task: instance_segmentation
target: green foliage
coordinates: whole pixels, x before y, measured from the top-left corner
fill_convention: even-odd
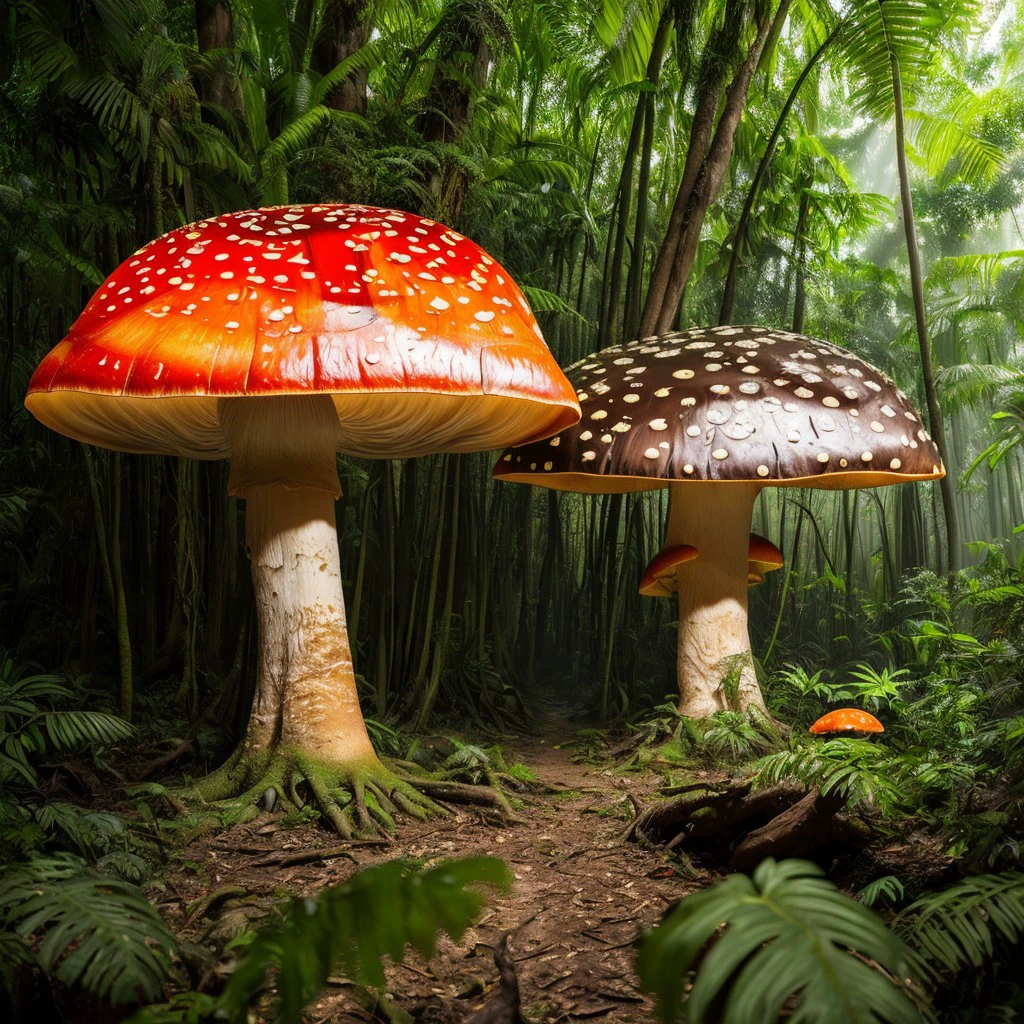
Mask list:
[[[816,786],[826,795],[834,793],[842,798],[848,807],[875,805],[890,814],[904,804],[905,796],[900,783],[898,762],[886,749],[867,740],[836,738],[820,743],[798,742],[790,749],[770,754],[760,760],[754,768],[758,784],[773,784],[789,778],[811,787]]]
[[[476,917],[484,901],[483,885],[505,891],[511,886],[511,874],[500,860],[482,857],[444,862],[424,872],[411,872],[399,860],[361,871],[344,885],[324,890],[316,897],[293,901],[281,925],[260,930],[248,945],[242,961],[231,976],[219,1005],[229,1021],[245,1022],[251,1000],[263,986],[269,971],[276,972],[280,1020],[285,1024],[297,1024],[302,1009],[317,996],[331,973],[340,972],[358,982],[379,987],[384,985],[384,958],[399,962],[409,945],[427,958],[434,954],[438,932],[444,932],[457,940]]]
[[[701,741],[701,746],[715,757],[735,761],[745,760],[764,752],[768,745],[766,737],[749,718],[737,712],[721,711],[712,716],[704,726]]]
[[[888,875],[876,879],[861,888],[857,893],[858,900],[867,907],[873,907],[881,901],[895,904],[903,899],[905,890],[902,882],[896,876]]]
[[[0,877],[0,922],[5,946],[16,947],[18,939],[38,942],[34,958],[41,968],[69,987],[80,989],[118,1006],[153,1000],[159,996],[168,972],[168,958],[176,949],[176,940],[140,890],[132,884],[98,874],[74,856],[60,855],[53,857],[37,857],[21,865],[6,869]]]
[[[0,787],[15,780],[33,787],[38,783],[34,762],[39,756],[104,746],[130,738],[135,733],[130,724],[112,714],[79,710],[61,710],[56,706],[75,699],[75,693],[61,677],[50,674],[29,674],[27,666],[17,666],[11,656],[0,654]]]
[[[893,1024],[916,1024],[922,1015],[901,984],[909,975],[910,952],[874,913],[840,893],[815,865],[795,860],[778,862],[768,859],[757,868],[752,878],[734,874],[710,889],[685,897],[658,927],[646,933],[639,948],[638,969],[643,986],[656,995],[660,1019],[668,1024],[685,1019],[689,1024],[774,1024],[792,999],[792,1019],[823,1024],[861,1024],[884,1021]],[[685,986],[692,971],[692,989]]]
[[[1001,875],[981,875],[968,878],[942,891],[922,896],[899,914],[893,923],[894,930],[915,952],[914,958],[921,973],[935,985],[951,984],[956,975],[966,970],[981,971],[998,958],[1006,962],[1020,953],[1015,948],[1024,938],[1024,874],[1011,872]]]

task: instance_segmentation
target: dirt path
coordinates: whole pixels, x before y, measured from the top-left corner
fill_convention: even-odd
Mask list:
[[[342,858],[291,867],[260,867],[258,862],[291,850],[334,844],[322,830],[306,827],[285,830],[265,817],[223,835],[194,843],[180,853],[183,870],[171,874],[162,908],[174,926],[199,943],[230,933],[284,892],[306,894],[346,879],[358,868],[403,855],[425,859],[484,854],[502,857],[515,873],[514,891],[489,905],[478,922],[457,945],[443,937],[436,957],[427,964],[415,958],[389,969],[389,994],[418,1021],[434,1024],[463,1021],[498,991],[492,949],[506,931],[520,984],[524,1017],[531,1022],[601,1021],[610,1024],[641,1024],[653,1020],[651,1003],[636,987],[633,943],[640,928],[651,924],[695,884],[678,877],[659,854],[617,842],[630,813],[628,794],[641,795],[645,780],[614,775],[603,769],[572,763],[570,752],[540,739],[509,743],[505,755],[530,765],[543,782],[564,792],[538,799],[519,813],[529,824],[485,825],[471,812],[425,823],[403,824],[398,840],[386,847],[352,847],[354,861]],[[336,979],[311,1010],[311,1022],[360,1022],[381,1020],[355,1002],[344,979]],[[226,903],[212,915],[186,924],[185,905],[228,883],[240,885],[247,896]]]

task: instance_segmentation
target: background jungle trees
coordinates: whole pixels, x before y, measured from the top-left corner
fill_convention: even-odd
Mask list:
[[[343,199],[403,207],[452,222],[497,255],[525,286],[561,363],[655,327],[716,323],[729,291],[729,319],[801,328],[852,348],[893,375],[919,405],[927,405],[898,189],[892,71],[900,70],[908,173],[920,244],[924,325],[947,442],[951,493],[963,540],[998,543],[1015,559],[1024,512],[1019,451],[1022,236],[1016,218],[1024,176],[1021,12],[949,0],[855,0],[841,8],[806,0],[752,5],[744,0],[532,3],[515,0],[311,0],[279,5],[237,0],[21,0],[0,26],[0,596],[4,643],[19,654],[107,681],[154,719],[157,705],[240,725],[253,675],[250,603],[235,500],[224,498],[226,466],[92,453],[34,427],[20,407],[30,368],[64,331],[102,275],[160,229],[212,212],[274,202]],[[556,678],[567,702],[619,712],[665,693],[670,610],[635,593],[665,513],[658,495],[575,497],[491,485],[488,456],[442,457],[398,463],[343,462],[339,528],[357,668],[373,715],[418,721],[455,710],[478,723],[521,719],[534,687]],[[755,649],[778,666],[795,650],[827,650],[836,662],[860,652],[909,607],[892,605],[922,566],[940,573],[956,564],[937,487],[842,495],[782,492],[761,499],[754,528],[781,544],[789,569],[768,579],[751,601]]]

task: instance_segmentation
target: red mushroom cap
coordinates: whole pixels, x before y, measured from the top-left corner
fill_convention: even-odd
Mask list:
[[[684,544],[667,547],[653,557],[645,570],[639,586],[639,593],[643,596],[666,597],[677,591],[676,578],[678,569],[682,564],[695,559],[699,556],[698,548]]]
[[[236,212],[170,231],[138,251],[107,279],[63,340],[46,356],[31,379],[26,406],[40,421],[69,436],[120,450],[217,458],[231,454],[218,422],[217,400],[230,397],[327,393],[333,396],[339,419],[338,450],[359,456],[404,457],[439,451],[475,451],[546,437],[580,418],[576,395],[545,345],[527,301],[506,271],[470,239],[433,221],[397,211],[349,204],[325,204]]]
[[[784,557],[779,548],[767,539],[755,533],[751,533],[749,542],[748,561],[748,585],[754,585],[762,583],[765,573],[782,568],[784,564]]]
[[[884,727],[880,721],[868,712],[853,708],[841,708],[830,712],[820,718],[810,726],[809,733],[820,735],[849,732],[874,733],[884,733]]]

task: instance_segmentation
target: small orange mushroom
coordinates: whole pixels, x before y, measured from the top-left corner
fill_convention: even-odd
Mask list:
[[[748,559],[748,574],[747,578],[748,586],[756,585],[761,583],[766,573],[783,567],[785,563],[783,555],[780,549],[767,539],[755,533],[750,533]]]
[[[810,726],[809,732],[816,735],[825,735],[843,733],[881,733],[885,731],[881,722],[870,713],[854,708],[840,708],[832,711],[821,717]]]
[[[639,592],[642,596],[663,597],[670,596],[677,591],[676,577],[679,567],[685,563],[697,558],[699,553],[696,547],[684,544],[666,547],[652,558],[644,573],[639,586]]]

